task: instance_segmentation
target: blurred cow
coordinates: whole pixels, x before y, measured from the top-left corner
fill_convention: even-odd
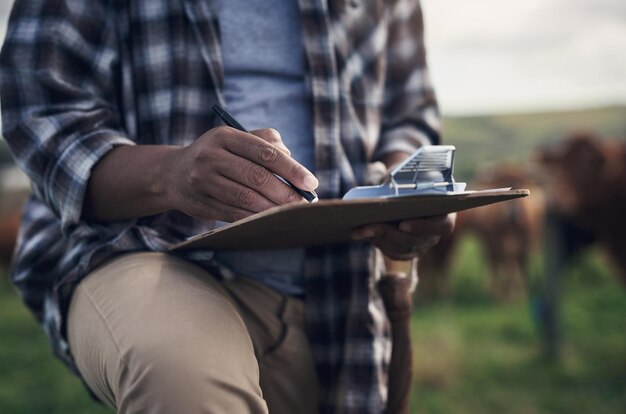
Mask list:
[[[481,170],[470,189],[485,189],[507,187],[531,189],[530,197],[459,212],[455,232],[449,237],[443,240],[419,261],[421,299],[443,295],[449,286],[449,271],[451,253],[457,240],[465,233],[470,232],[476,235],[483,244],[487,263],[491,273],[490,286],[493,296],[501,300],[513,300],[524,296],[526,292],[526,280],[530,253],[540,244],[545,207],[543,192],[537,186],[526,169],[518,164],[502,163],[490,168]]]
[[[30,191],[29,186],[29,182],[25,175],[14,167],[0,169],[0,270],[8,268],[11,260],[17,237],[19,226],[22,206],[26,199]]]
[[[577,247],[594,239],[602,244],[619,268],[621,281],[626,285],[626,221],[624,217],[626,210],[626,141],[607,141],[592,133],[577,131],[558,144],[538,150],[537,159],[545,171],[545,183],[549,197],[549,209],[560,218],[559,225],[561,242],[566,247],[570,245]],[[561,229],[577,228],[577,233],[567,234]],[[583,234],[587,240],[572,240],[579,234]],[[565,248],[563,254],[567,254],[571,249]]]
[[[16,242],[21,216],[19,211],[15,211],[9,213],[0,215],[0,269],[8,269]]]

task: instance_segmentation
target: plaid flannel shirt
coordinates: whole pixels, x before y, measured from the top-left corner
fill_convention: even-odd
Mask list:
[[[25,209],[11,276],[24,300],[44,326],[57,355],[73,368],[71,354],[64,333],[64,320],[73,287],[98,264],[119,253],[140,250],[165,251],[172,244],[210,228],[211,223],[202,223],[176,211],[130,221],[105,224],[85,222],[80,215],[91,168],[116,145],[166,144],[187,145],[218,122],[210,110],[213,102],[223,102],[219,26],[210,0],[16,0],[0,60],[3,133],[19,165],[32,179],[33,194]],[[350,187],[364,183],[368,165],[393,151],[411,152],[421,145],[438,142],[438,114],[425,63],[419,0],[299,0],[314,123],[316,170],[321,198],[338,198]],[[382,413],[386,397],[386,370],[390,352],[388,326],[375,283],[381,272],[375,249],[363,242],[307,249],[307,329],[313,347],[322,389],[320,412]],[[185,258],[210,266],[211,251],[184,252]]]

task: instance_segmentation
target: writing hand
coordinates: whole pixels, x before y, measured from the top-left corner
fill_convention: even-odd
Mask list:
[[[230,127],[218,127],[208,131],[189,146],[182,148],[174,158],[170,175],[170,180],[173,190],[169,196],[171,204],[177,209],[199,219],[216,219],[221,221],[232,222],[281,204],[296,202],[304,202],[300,195],[275,177],[273,173],[280,175],[301,189],[312,191],[317,187],[319,181],[308,170],[291,157],[278,132],[272,129],[255,130],[250,133],[239,131]]]

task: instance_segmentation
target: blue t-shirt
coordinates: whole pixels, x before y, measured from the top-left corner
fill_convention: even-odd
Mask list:
[[[272,127],[279,131],[293,158],[314,172],[315,160],[311,102],[305,82],[305,60],[301,33],[300,14],[297,1],[265,0],[217,0],[217,6],[224,73],[224,94],[228,111],[249,130]],[[232,251],[216,253],[215,258],[219,263],[231,269],[234,273],[256,279],[286,294],[301,295],[304,287],[303,274],[304,248],[264,251]]]

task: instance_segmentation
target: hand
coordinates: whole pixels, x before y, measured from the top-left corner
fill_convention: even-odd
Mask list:
[[[216,219],[221,221],[232,222],[281,204],[305,201],[295,191],[275,177],[272,173],[280,175],[301,189],[311,191],[318,187],[318,181],[306,168],[290,157],[290,152],[283,143],[278,132],[272,129],[263,129],[247,133],[228,127],[218,127],[208,131],[189,146],[180,149],[172,161],[169,177],[171,191],[168,197],[175,208],[199,219]]]
[[[369,240],[388,257],[393,260],[409,260],[421,256],[430,248],[438,243],[441,237],[450,234],[453,230],[456,218],[456,213],[443,216],[407,220],[396,224],[376,224],[364,226],[353,231],[352,236],[353,240]]]

